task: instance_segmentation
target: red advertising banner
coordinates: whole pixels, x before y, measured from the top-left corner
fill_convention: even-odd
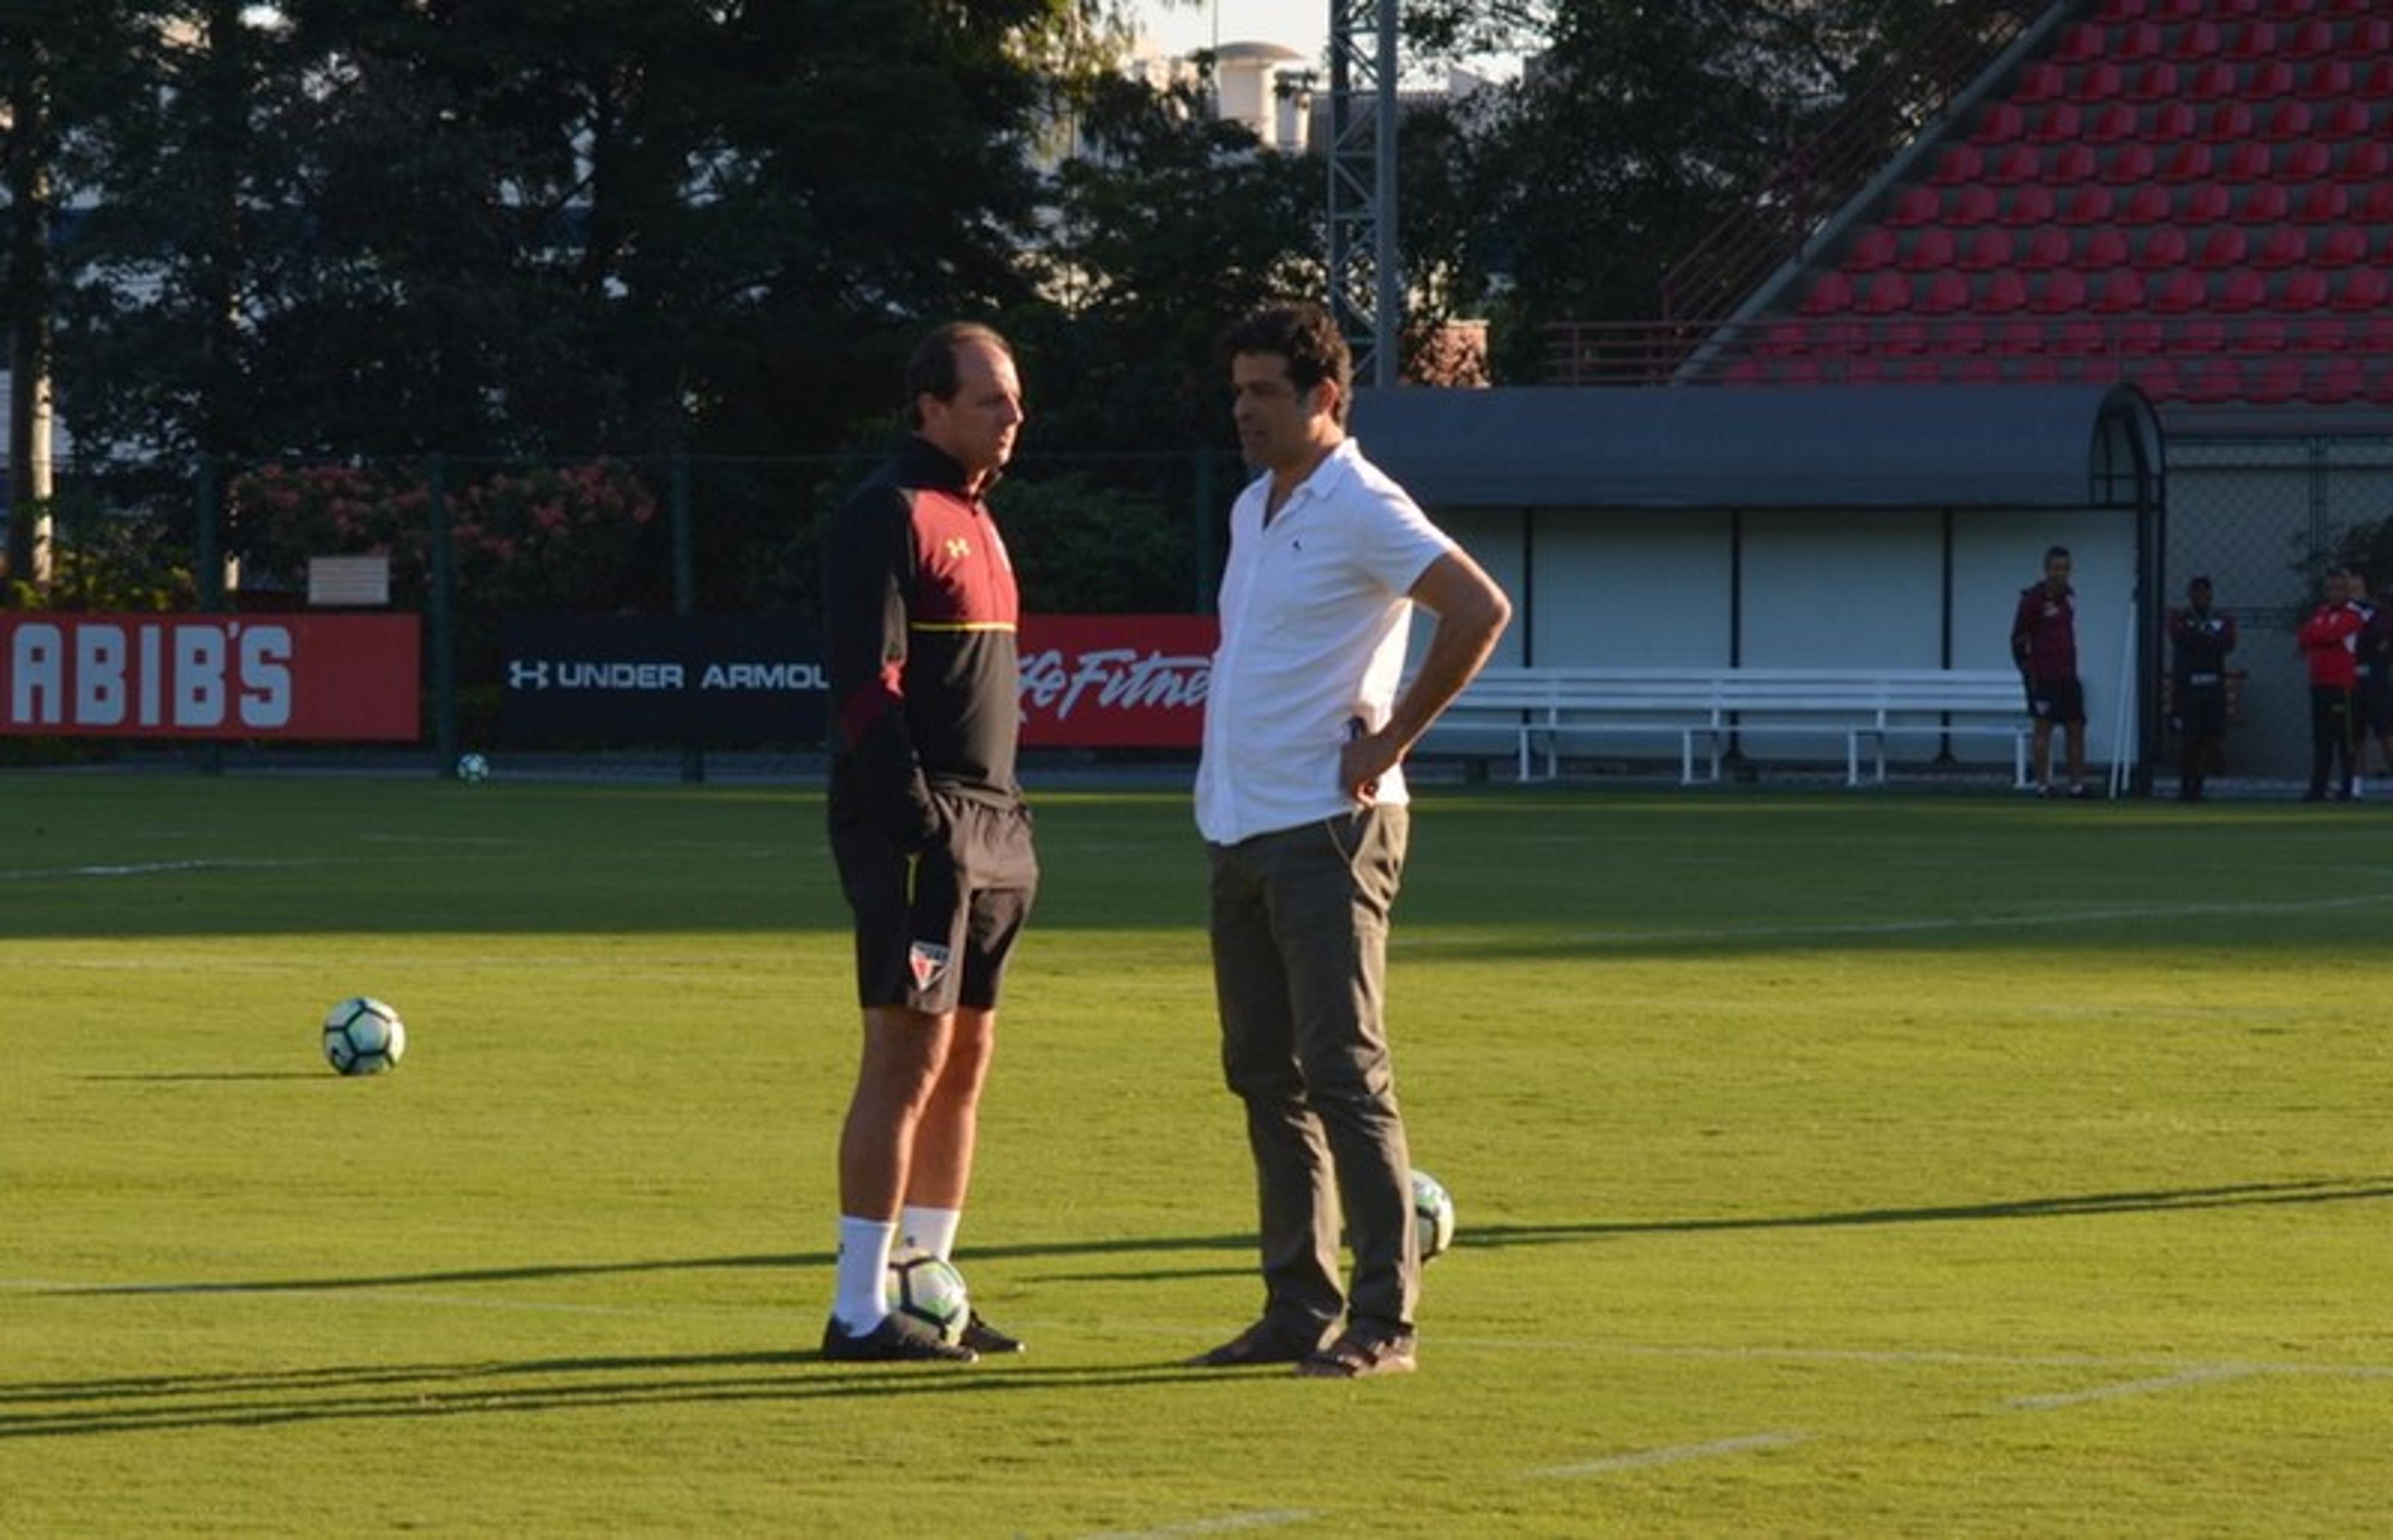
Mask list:
[[[37,614],[0,616],[0,734],[224,739],[412,740],[420,737],[420,623],[414,614],[259,615]]]
[[[1025,616],[1018,637],[1023,743],[1027,746],[1197,748],[1201,742],[1202,711],[1218,639],[1218,621],[1210,616],[1144,615],[1137,616]]]

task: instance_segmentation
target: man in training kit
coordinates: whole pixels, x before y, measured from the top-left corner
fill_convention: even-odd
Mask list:
[[[2179,738],[2179,800],[2203,801],[2204,780],[2224,739],[2227,725],[2226,659],[2238,642],[2234,618],[2213,609],[2213,584],[2207,577],[2194,577],[2189,583],[2187,606],[2171,616],[2172,664],[2171,726]]]
[[[2338,566],[2323,575],[2321,604],[2296,631],[2296,645],[2304,656],[2310,687],[2312,763],[2309,783],[2303,801],[2349,800],[2357,779],[2355,698],[2359,683],[2359,642],[2365,620],[2351,607],[2348,573]]]
[[[1016,778],[1018,596],[1007,553],[983,498],[1009,458],[1025,414],[1016,370],[1006,342],[989,328],[958,323],[936,330],[917,348],[905,372],[911,436],[840,508],[827,541],[824,590],[835,739],[829,794],[830,838],[843,888],[856,917],[857,979],[863,1013],[862,1061],[839,1145],[841,1218],[835,1300],[821,1349],[830,1360],[974,1360],[979,1353],[1020,1351],[1022,1344],[973,1314],[959,1347],[909,1329],[883,1305],[884,1271],[898,1241],[947,1257],[952,1249],[970,1180],[979,1097],[992,1054],[999,994],[1008,957],[1030,909],[1038,877],[1030,824]]]
[[[1210,933],[1226,1081],[1242,1101],[1259,1183],[1263,1312],[1244,1333],[1190,1361],[1205,1368],[1295,1364],[1300,1374],[1346,1378],[1413,1369],[1420,1267],[1406,1145],[1382,1016],[1387,925],[1406,855],[1408,811],[1401,760],[1484,664],[1511,615],[1504,592],[1345,437],[1352,360],[1328,315],[1316,306],[1260,310],[1230,332],[1233,411],[1246,460],[1265,473],[1237,497],[1219,607],[1222,637],[1208,691],[1195,811],[1210,859]],[[1434,634],[1411,685],[1397,691],[1415,604],[1438,618]],[[1339,1282],[1340,1209],[1354,1256],[1350,1290]]]
[[[2082,799],[2093,795],[2085,779],[2085,737],[2086,721],[2083,687],[2077,672],[2071,553],[2063,546],[2052,545],[2044,555],[2044,580],[2021,591],[2011,633],[2011,650],[2022,675],[2032,719],[2031,753],[2036,789],[2045,797],[2058,794],[2050,777],[2051,742],[2056,725],[2065,734],[2069,797]]]

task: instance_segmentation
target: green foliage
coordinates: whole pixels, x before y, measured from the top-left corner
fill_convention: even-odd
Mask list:
[[[1039,480],[1008,478],[991,498],[1021,584],[1023,607],[1027,613],[1179,613],[1190,608],[1196,555],[1189,517],[1183,510],[1166,506],[1152,495],[1080,472]]]

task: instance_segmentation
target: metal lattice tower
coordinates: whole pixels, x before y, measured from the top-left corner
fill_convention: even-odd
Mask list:
[[[1401,269],[1397,242],[1397,0],[1331,0],[1327,233],[1329,307],[1353,354],[1357,385],[1393,385],[1401,360]]]

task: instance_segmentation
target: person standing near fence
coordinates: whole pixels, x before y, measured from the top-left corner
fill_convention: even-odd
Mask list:
[[[2015,612],[2009,646],[2021,674],[2033,724],[2031,738],[2032,765],[2036,790],[2044,797],[2057,794],[2050,777],[2052,737],[2057,726],[2064,732],[2069,797],[2084,800],[2093,794],[2085,778],[2086,709],[2083,686],[2078,675],[2071,553],[2056,543],[2045,553],[2043,580],[2022,590]]]
[[[2302,800],[2348,799],[2354,780],[2355,720],[2354,698],[2358,684],[2359,635],[2365,622],[2350,603],[2350,575],[2341,567],[2331,568],[2323,578],[2323,600],[2296,633],[2296,644],[2305,658],[2310,688],[2312,760],[2310,781]]]
[[[1194,810],[1210,861],[1210,927],[1225,1081],[1242,1102],[1259,1192],[1262,1316],[1237,1336],[1189,1361],[1209,1369],[1290,1364],[1308,1377],[1357,1377],[1413,1370],[1420,1268],[1406,1134],[1396,1096],[1383,1011],[1387,928],[1406,854],[1409,806],[1401,763],[1411,747],[1483,666],[1511,615],[1505,593],[1346,437],[1352,359],[1327,310],[1307,304],[1258,310],[1228,333],[1233,412],[1246,461],[1264,472],[1236,498],[1220,602],[1221,639],[1207,698]],[[1411,683],[1398,689],[1415,606],[1436,617],[1436,628]],[[1353,1257],[1350,1287],[1338,1275],[1341,1209]]]
[[[1008,460],[1026,412],[1010,346],[990,328],[961,322],[936,330],[914,352],[904,375],[911,433],[899,450],[839,508],[827,541],[824,588],[835,739],[829,792],[830,840],[843,892],[855,914],[857,982],[864,1023],[860,1066],[840,1140],[837,1293],[821,1345],[827,1359],[971,1361],[982,1352],[1019,1351],[1023,1344],[973,1314],[959,1346],[904,1329],[883,1303],[887,1259],[898,1240],[947,1258],[954,1244],[973,1168],[979,1098],[992,1055],[1000,984],[1039,882],[1031,829],[1015,774],[1018,725],[1017,589],[1006,550],[983,498]]]
[[[2232,616],[2213,609],[2214,590],[2210,578],[2196,576],[2188,584],[2188,604],[2169,618],[2172,646],[2171,725],[2179,741],[2179,800],[2203,801],[2204,781],[2221,750],[2227,724],[2226,660],[2237,643],[2237,627]]]
[[[2352,607],[2362,621],[2356,641],[2356,684],[2353,701],[2352,796],[2360,798],[2368,764],[2368,750],[2372,739],[2381,748],[2388,772],[2393,772],[2393,613],[2372,598],[2372,590],[2381,590],[2381,585],[2373,585],[2355,568],[2349,579]]]

